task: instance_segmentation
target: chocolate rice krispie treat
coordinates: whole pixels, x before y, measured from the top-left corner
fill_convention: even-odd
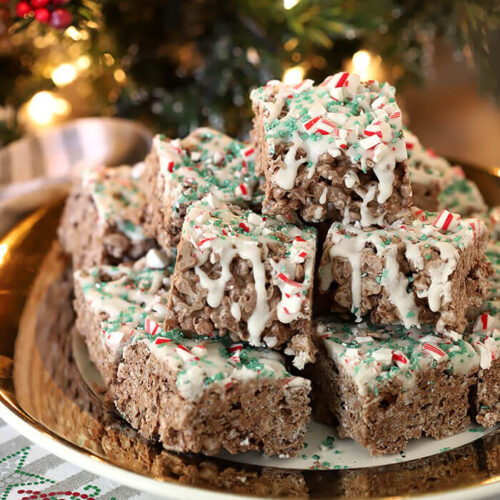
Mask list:
[[[475,403],[476,421],[484,427],[489,428],[500,422],[500,314],[497,309],[482,313],[477,319],[474,325],[472,332],[465,336],[466,340],[471,344],[478,354],[480,361],[480,367],[478,375],[478,383],[474,401]]]
[[[427,211],[439,211],[440,207],[440,200],[439,198],[444,187],[444,179],[452,168],[446,160],[429,149],[424,148],[417,137],[407,129],[404,129],[404,135],[408,156],[408,166],[414,204],[421,209]]]
[[[90,356],[111,392],[116,376],[116,372],[124,346],[132,340],[138,330],[146,328],[154,319],[162,323],[166,310],[167,296],[173,264],[172,257],[159,250],[151,249],[146,256],[132,265],[125,264],[114,266],[105,265],[79,270],[74,273],[75,298],[74,307],[77,314],[76,327],[84,338],[88,348]]]
[[[463,169],[459,166],[453,166],[444,179],[443,189],[439,196],[440,206],[441,209],[447,209],[465,216],[470,216],[482,213],[487,210],[487,206],[477,185],[471,180],[467,178]]]
[[[331,227],[324,245],[319,270],[320,292],[330,295],[331,310],[344,313],[349,312],[355,315],[357,321],[368,315],[373,322],[379,324],[401,323],[407,328],[427,323],[435,325],[438,332],[448,329],[462,333],[467,325],[466,312],[480,306],[487,293],[491,266],[485,255],[487,233],[484,223],[476,219],[463,219],[444,210],[438,214],[434,214],[417,211],[414,221],[407,224],[395,224],[382,229],[335,223]]]
[[[487,295],[482,307],[483,311],[495,310],[495,308],[490,305],[489,307],[487,303],[494,302],[500,302],[500,241],[490,241],[486,248],[486,255],[493,268],[493,272],[488,281],[488,290]]]
[[[211,336],[187,338],[178,330],[166,331],[160,326],[164,316],[171,269],[157,250],[151,250],[146,257],[133,266],[102,266],[75,272],[75,283],[77,328],[84,337],[92,360],[103,377],[108,394],[124,418],[147,439],[159,439],[166,449],[189,452],[217,453],[221,447],[232,453],[260,449],[271,455],[290,456],[301,450],[310,414],[309,400],[310,382],[287,372],[282,355],[274,351],[232,343],[228,336],[220,337],[215,331]]]
[[[488,222],[487,222],[489,229],[491,238],[496,241],[500,240],[500,206],[494,206],[489,209],[488,214]]]
[[[336,424],[341,438],[352,438],[366,448],[373,455],[389,454],[403,451],[409,439],[417,439],[424,436],[440,439],[457,433],[466,429],[470,423],[469,411],[469,396],[477,381],[479,357],[470,344],[461,339],[461,335],[437,336],[431,327],[410,330],[401,326],[377,327],[364,323],[358,325],[343,323],[320,321],[317,330],[317,339],[321,344],[319,359],[312,369],[313,391],[313,400],[321,403],[322,418],[327,418]]]
[[[200,337],[189,339],[183,336],[179,330],[167,331],[159,329],[152,335],[146,332],[136,337],[134,342],[126,347],[118,371],[115,395],[115,405],[125,419],[147,439],[158,439],[166,449],[187,452],[200,452],[211,455],[223,448],[231,453],[260,450],[269,455],[278,455],[282,458],[293,456],[302,449],[310,412],[309,401],[310,381],[287,373],[282,355],[276,351],[254,348],[246,344],[233,344],[227,336]]]
[[[264,345],[275,350],[287,346],[287,354],[295,355],[294,364],[299,368],[314,359],[314,350],[311,340],[312,297],[316,246],[316,229],[284,223],[280,218],[262,216],[234,205],[228,205],[211,194],[192,205],[186,217],[177,251],[177,260],[172,278],[165,325],[168,329],[177,328],[206,335],[217,329],[220,335],[228,334],[234,341],[243,340],[254,346]]]
[[[262,211],[271,214],[285,214],[297,210],[305,221],[314,222],[329,220],[359,221],[362,226],[383,225],[405,217],[412,202],[411,190],[406,161],[407,156],[401,121],[401,112],[395,100],[395,89],[390,85],[373,81],[361,82],[357,74],[339,73],[329,77],[316,87],[311,79],[295,85],[289,85],[275,80],[268,82],[266,86],[253,90],[250,95],[255,113],[253,138],[256,144],[256,170],[266,176],[266,193]]]
[[[413,195],[414,204],[421,209],[429,211],[437,211],[445,209],[467,216],[478,214],[486,211],[487,207],[477,186],[472,180],[467,179],[462,168],[458,166],[453,166],[443,157],[437,154],[431,149],[423,147],[418,138],[405,128],[404,133],[408,155],[408,166]]]
[[[210,193],[224,201],[247,207],[260,204],[262,197],[258,179],[254,170],[254,150],[252,146],[231,138],[224,134],[209,128],[199,128],[183,139],[171,140],[162,135],[155,136],[151,153],[147,158],[142,184],[146,197],[144,230],[148,236],[156,238],[159,244],[165,248],[169,248],[178,244],[183,223],[187,208],[195,201]]]
[[[71,255],[74,269],[104,264],[117,264],[125,260],[136,260],[141,257],[151,248],[155,246],[154,241],[146,238],[141,227],[141,216],[143,209],[144,197],[139,188],[139,179],[143,166],[139,164],[134,167],[127,166],[115,167],[98,167],[86,168],[75,182],[67,200],[58,232],[59,239],[65,252]]]

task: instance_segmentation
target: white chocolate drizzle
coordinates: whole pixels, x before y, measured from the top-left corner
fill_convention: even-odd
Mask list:
[[[361,228],[358,224],[352,225],[334,223],[329,231],[325,245],[326,251],[323,255],[320,267],[320,287],[322,291],[328,290],[334,280],[332,266],[333,260],[339,257],[348,261],[351,268],[351,310],[359,323],[362,319],[361,306],[362,272],[363,261],[370,246],[386,268],[376,280],[387,293],[390,301],[397,308],[399,319],[406,328],[421,325],[415,298],[427,299],[429,309],[434,312],[438,312],[451,301],[451,279],[464,248],[474,243],[475,239],[483,237],[486,230],[485,225],[477,219],[462,219],[456,215],[449,215],[456,221],[446,230],[439,229],[436,214],[426,214],[418,210],[419,217],[409,225],[395,224],[382,229],[372,228]],[[401,249],[410,267],[410,277],[402,273],[398,260],[398,253]],[[429,285],[413,283],[424,270],[428,274]],[[436,328],[441,331],[445,328],[444,320],[440,317]],[[431,251],[437,252],[439,258],[433,258]],[[428,265],[423,264],[426,260],[430,261]]]
[[[256,296],[256,305],[247,322],[250,345],[259,346],[262,342],[262,335],[271,318],[271,313],[268,302],[267,286],[274,285],[281,291],[281,299],[277,308],[277,315],[280,322],[288,324],[301,318],[310,318],[311,313],[308,309],[314,269],[316,237],[315,230],[307,228],[303,229],[293,225],[284,223],[282,218],[266,217],[228,205],[212,195],[208,196],[190,207],[183,226],[183,236],[194,246],[193,254],[196,260],[195,272],[199,278],[201,287],[208,291],[207,302],[210,307],[217,308],[226,294],[228,282],[232,277],[231,264],[235,258],[247,260],[251,265]],[[202,268],[207,262],[221,267],[217,279],[210,278]],[[269,250],[269,245],[279,246],[286,250],[286,257],[276,262]],[[239,305],[232,303],[231,310],[233,317],[242,319]],[[304,267],[304,278],[297,282],[295,273],[298,264]]]
[[[366,172],[371,169],[377,178],[373,192],[369,191],[370,201],[375,200],[381,205],[392,196],[395,180],[394,171],[397,163],[404,161],[407,157],[401,122],[401,113],[394,97],[395,89],[391,85],[374,81],[362,82],[357,74],[337,73],[316,86],[309,79],[296,85],[289,85],[275,80],[268,82],[266,86],[253,90],[251,96],[254,107],[262,111],[264,116],[266,142],[269,154],[274,155],[279,144],[288,144],[288,149],[283,159],[283,166],[274,175],[273,182],[282,189],[289,191],[294,188],[299,168],[306,166],[308,179],[313,176],[319,156],[326,154],[335,159],[345,154],[351,161],[354,169],[345,176],[346,187],[355,189],[360,186],[355,170]],[[366,208],[361,215],[361,226],[369,226],[374,222],[368,218]],[[318,203],[323,204],[327,201],[326,193],[322,193]],[[321,221],[322,213],[321,209],[314,217]]]

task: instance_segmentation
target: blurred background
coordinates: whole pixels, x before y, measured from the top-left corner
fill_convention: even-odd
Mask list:
[[[307,78],[318,80],[341,69],[355,71],[365,79],[386,80],[398,86],[398,98],[408,124],[427,146],[450,158],[481,165],[500,165],[500,7],[500,1],[397,0],[144,0],[98,1],[84,0],[0,0],[0,145],[4,145],[26,133],[47,128],[70,119],[85,116],[117,116],[139,120],[153,130],[181,136],[203,123],[244,138],[252,125],[248,96],[249,90],[275,77],[291,83]]]

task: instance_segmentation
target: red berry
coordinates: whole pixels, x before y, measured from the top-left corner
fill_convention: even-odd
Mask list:
[[[20,18],[21,18],[29,14],[32,10],[28,2],[22,1],[17,4],[16,9],[16,16]]]
[[[51,16],[50,21],[51,26],[57,29],[64,29],[68,27],[71,23],[72,17],[71,13],[67,10],[62,8],[58,8],[52,12]]]
[[[45,8],[38,8],[36,9],[35,10],[35,19],[41,23],[45,24],[48,23],[51,16],[49,11]]]
[[[51,2],[49,1],[51,0],[31,0],[30,2],[32,7],[36,9],[44,7]]]

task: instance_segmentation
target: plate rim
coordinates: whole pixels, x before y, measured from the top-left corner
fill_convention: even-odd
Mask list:
[[[7,406],[4,395],[0,393],[0,418],[28,439],[57,456],[85,470],[116,483],[120,483],[137,491],[150,493],[165,498],[174,499],[185,499],[187,494],[198,495],[200,500],[216,500],[222,497],[229,500],[251,500],[269,498],[211,490],[194,486],[176,484],[151,478],[109,463],[95,455],[82,449],[60,437],[39,428],[43,426],[37,422],[29,422],[30,416],[18,416],[19,410]],[[412,495],[406,498],[416,498],[438,500],[456,500],[458,492],[464,500],[471,499],[475,500],[486,499],[500,493],[500,474],[485,480],[476,485],[457,488],[443,492]],[[381,497],[368,497],[373,500]],[[118,477],[111,476],[114,472]]]

